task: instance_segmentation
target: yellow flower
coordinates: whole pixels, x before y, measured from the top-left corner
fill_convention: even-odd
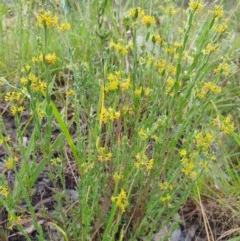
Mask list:
[[[193,162],[190,160],[186,158],[184,158],[181,160],[182,166],[182,168],[181,169],[185,176],[186,175],[188,177],[193,178],[194,175],[195,177],[195,170],[194,172],[195,167]]]
[[[42,109],[38,108],[37,110],[37,114],[40,119],[44,117],[45,115],[44,111]]]
[[[157,69],[158,73],[162,73],[165,68],[166,64],[166,61],[164,60],[157,60],[155,64],[155,65]]]
[[[171,54],[175,52],[175,50],[174,46],[166,46],[164,49],[165,53],[167,54]]]
[[[44,12],[39,13],[36,18],[37,19],[37,23],[39,26],[43,26],[48,28],[52,28],[56,26],[57,26],[58,22],[58,17],[56,15],[52,15],[50,12],[46,12],[42,11]]]
[[[213,16],[216,18],[221,18],[223,16],[224,12],[222,8],[223,7],[219,5],[215,5],[214,8],[213,12]]]
[[[166,70],[168,74],[175,75],[176,70],[176,66],[170,64],[168,65],[167,66]]]
[[[171,7],[167,7],[165,11],[165,13],[169,14],[171,16],[175,15],[178,11],[179,10],[174,7],[170,6]]]
[[[208,45],[202,50],[202,52],[204,55],[208,55],[213,52],[219,49],[219,46],[217,45],[213,45],[209,43],[210,44],[206,44]]]
[[[60,32],[67,31],[71,29],[71,25],[69,23],[65,22],[66,23],[60,23],[62,24],[58,27],[58,31]]]
[[[160,201],[163,202],[169,201],[171,199],[171,195],[170,194],[166,194],[166,195],[160,197]]]
[[[166,81],[165,92],[168,93],[171,91],[173,86],[175,82],[176,81],[172,80],[174,79],[169,77]]]
[[[123,175],[117,172],[114,172],[113,178],[114,182],[119,182],[123,177]]]
[[[212,82],[205,82],[202,87],[201,91],[198,94],[197,92],[197,97],[201,98],[202,99],[206,96],[208,92],[215,94],[217,94],[221,93],[221,87],[219,87],[215,84]]]
[[[102,162],[106,162],[110,161],[112,157],[112,153],[111,152],[107,152],[107,151],[106,147],[100,147],[97,149],[98,155],[98,161]]]
[[[129,89],[130,85],[131,87],[131,81],[129,76],[125,81],[120,84],[120,88],[124,91],[128,89]]]
[[[45,59],[46,63],[50,65],[55,63],[57,58],[55,53],[48,53],[45,57]]]
[[[15,216],[14,214],[10,214],[8,220],[10,224],[11,225],[7,228],[10,230],[12,230],[14,225],[20,224],[18,223],[21,221],[21,217],[19,216]]]
[[[169,182],[166,181],[159,183],[159,186],[160,190],[164,191],[169,190],[173,190],[173,185],[168,183]]]
[[[228,115],[225,119],[221,124],[221,128],[220,128],[223,133],[228,134],[233,133],[234,131],[234,122],[232,120],[231,116]]]
[[[18,101],[22,98],[22,94],[18,92],[13,91],[11,92],[7,92],[4,98],[6,102],[13,101]]]
[[[148,138],[148,134],[147,131],[145,131],[142,127],[138,132],[138,134],[141,140],[146,140]]]
[[[220,63],[218,67],[215,69],[214,68],[214,73],[224,73],[222,74],[226,77],[229,76],[231,71],[230,68],[229,64],[225,63]]]
[[[122,188],[118,196],[114,197],[112,195],[111,200],[114,204],[115,203],[116,206],[119,207],[122,213],[125,212],[126,208],[128,205],[127,197],[126,193]]]
[[[31,62],[36,63],[38,62],[38,58],[34,56],[33,57],[32,55]]]
[[[221,34],[225,32],[227,30],[228,26],[227,24],[223,23],[224,24],[219,24],[215,26],[213,27],[215,28],[213,28],[216,33]]]
[[[148,87],[146,88],[144,88],[144,94],[147,98],[148,97],[151,91],[152,90]]]
[[[24,77],[23,76],[20,80],[20,82],[22,85],[26,85],[27,81],[28,80]]]
[[[133,8],[128,11],[128,16],[132,17],[133,20],[135,20],[139,17],[142,18],[145,14],[144,10],[143,10],[139,7],[135,8]]]
[[[7,198],[9,194],[8,189],[6,187],[2,186],[0,186],[0,193],[3,197]]]
[[[10,142],[11,140],[11,136],[9,134],[6,138],[6,142]]]
[[[24,111],[24,107],[23,106],[19,106],[17,111],[20,113],[22,113]]]
[[[196,134],[195,139],[197,148],[201,148],[205,151],[208,151],[206,150],[210,147],[209,146],[213,141],[213,137],[211,133],[206,133],[205,135],[201,132],[200,132]]]
[[[66,91],[66,95],[69,96],[74,96],[75,93],[73,89],[70,89]]]
[[[148,27],[152,24],[155,24],[155,20],[154,17],[150,16],[151,15],[146,15],[144,16],[143,16],[141,20],[142,24]]]
[[[17,106],[11,106],[10,109],[11,114],[14,116],[17,114],[18,110]]]
[[[162,39],[160,35],[158,34],[153,34],[155,35],[151,35],[150,39],[151,39],[153,43],[161,43],[162,41]]]
[[[38,82],[38,80],[36,76],[34,74],[30,73],[28,75],[28,79],[32,82]]]
[[[146,171],[150,171],[153,167],[154,163],[154,161],[155,160],[151,159],[147,161],[146,166]]]
[[[187,153],[186,149],[181,149],[179,152],[180,157],[184,157],[188,154]]]
[[[114,42],[112,39],[109,44],[109,48],[112,49],[113,49],[117,52],[121,54],[123,56],[125,56],[128,52],[129,46],[125,46],[120,44],[121,43],[114,43]]]
[[[203,4],[199,1],[197,1],[191,0],[188,5],[189,5],[189,8],[193,11],[201,11],[203,7]]]
[[[139,97],[142,93],[143,89],[144,88],[140,87],[139,88],[134,90],[134,95]]]
[[[121,76],[121,75],[120,71],[116,71],[113,73],[109,73],[107,77],[108,81],[108,82],[105,87],[105,91],[107,92],[116,90],[117,89],[118,89],[119,84]]]
[[[148,158],[145,153],[140,152],[142,153],[137,153],[135,156],[136,160],[134,164],[135,167],[138,168],[142,168],[143,170],[148,172],[149,171],[153,168],[154,163],[154,159],[148,159]]]
[[[5,164],[6,168],[10,170],[13,169],[15,163],[18,162],[18,158],[16,157],[10,158],[12,157],[8,157],[5,161]]]

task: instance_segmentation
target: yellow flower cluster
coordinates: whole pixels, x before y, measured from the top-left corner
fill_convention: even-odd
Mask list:
[[[116,90],[117,88],[118,90],[118,86],[121,78],[121,74],[120,71],[115,71],[115,73],[109,73],[107,77],[108,81],[108,82],[105,87],[105,91],[107,92]]]
[[[197,92],[197,97],[201,98],[201,99],[205,97],[207,94],[207,93],[211,92],[209,93],[217,94],[221,93],[221,87],[218,86],[212,82],[205,82],[202,87],[201,91],[198,94]]]
[[[142,168],[146,170],[144,171],[149,171],[153,168],[154,162],[154,160],[152,159],[148,159],[148,158],[145,154],[141,152],[142,153],[138,153],[135,157],[136,159],[136,163],[135,161],[134,166],[137,168]]]
[[[195,170],[195,166],[193,162],[194,161],[192,161],[189,159],[185,157],[181,159],[182,166],[181,170],[184,174],[185,176],[190,178],[191,179],[195,179],[197,176],[197,172]]]
[[[116,71],[113,73],[109,73],[107,77],[108,83],[106,83],[104,90],[107,92],[116,90],[119,86],[121,90],[124,91],[130,88],[131,84],[131,81],[129,75],[126,79],[122,79],[120,71]]]
[[[66,90],[66,94],[69,98],[70,97],[75,95],[75,91],[73,89],[70,89]]]
[[[173,78],[169,77],[168,79],[167,77],[165,88],[165,93],[167,93],[167,94],[171,92],[175,82]],[[170,94],[173,95],[173,93]]]
[[[230,134],[234,132],[234,122],[232,121],[232,117],[229,115],[222,121],[221,122],[219,117],[218,117],[214,120],[214,124],[215,126],[219,126],[221,131],[225,134]]]
[[[43,54],[42,53],[37,56],[32,56],[31,61],[32,63],[36,63],[43,62]]]
[[[217,50],[219,50],[219,46],[217,45],[213,45],[209,43],[210,44],[206,44],[208,45],[202,50],[202,52],[204,55],[208,55]]]
[[[166,65],[166,61],[162,59],[158,60],[155,62],[155,67],[156,67],[159,74],[161,74],[164,70]]]
[[[130,106],[124,105],[122,108],[122,112],[123,114],[127,114],[127,113],[131,115],[135,114],[134,113],[133,108]]]
[[[17,101],[21,100],[23,96],[22,95],[20,92],[12,91],[13,92],[8,92],[6,93],[4,98],[6,102]]]
[[[224,23],[223,24],[219,24],[214,26],[214,28],[213,28],[216,33],[221,34],[225,32],[228,28],[228,25]]]
[[[116,183],[123,179],[123,175],[118,172],[114,172],[113,177],[114,182]]]
[[[134,90],[134,95],[138,97],[142,95],[142,94],[147,97],[148,97],[151,91],[151,90],[148,86],[147,88],[145,87],[140,86],[140,87]]]
[[[111,200],[114,204],[115,202],[115,204],[119,209],[120,207],[121,212],[124,213],[128,204],[126,192],[122,189],[121,190],[118,196],[114,197],[112,195]]]
[[[224,13],[223,9],[221,5],[215,5],[213,11],[209,11],[212,13],[215,19],[216,18],[221,18],[222,17]]]
[[[22,93],[14,91],[10,92],[7,92],[4,98],[6,102],[18,102],[22,100],[23,100],[23,96]],[[13,116],[14,116],[18,113],[22,113],[24,111],[24,107],[22,106],[17,105],[13,104],[10,108],[10,111]]]
[[[203,98],[207,95],[206,94],[210,92],[211,93],[216,94],[221,93],[221,87],[219,87],[215,84],[212,82],[208,82],[204,83],[200,92],[196,94],[199,98]]]
[[[12,159],[12,157],[8,157],[5,161],[5,165],[8,170],[9,170],[13,169],[14,165],[14,164],[18,162],[18,158],[17,157],[13,157]]]
[[[231,116],[227,116],[223,122],[221,124],[221,131],[226,134],[229,134],[234,132],[234,124],[232,120]]]
[[[129,16],[134,20],[138,19],[136,18],[141,18],[145,16],[145,14],[144,10],[139,7],[135,8],[133,8],[128,11],[128,16]]]
[[[207,152],[210,145],[213,141],[214,140],[212,134],[208,132],[208,133],[205,134],[201,132],[198,132],[195,137],[196,145],[197,148],[203,149],[203,151]]]
[[[36,108],[37,115],[39,118],[43,118],[45,116],[44,107],[42,103],[39,103]],[[34,114],[31,110],[30,114],[33,115]]]
[[[38,79],[33,73],[29,73],[27,77],[30,83],[30,86],[33,91],[38,92],[44,92],[46,88],[46,82],[43,80]]]
[[[38,26],[42,26],[48,28],[52,28],[56,26],[57,26],[58,22],[58,17],[55,15],[53,15],[49,12],[47,12],[43,11],[39,13],[36,17]]]
[[[146,15],[144,11],[144,10],[140,9],[142,8],[136,7],[138,8],[133,8],[128,11],[128,16],[132,18],[134,21],[138,19],[139,19],[144,26],[151,27],[149,26],[156,23],[156,21],[154,17],[150,15]]]
[[[160,197],[160,202],[166,202],[171,200],[171,195],[170,194],[166,194]]]
[[[146,16],[143,16],[141,20],[142,24],[148,27],[152,24],[155,24],[156,20],[155,22],[155,18],[149,15],[144,15]]]
[[[179,152],[180,157],[184,157],[188,154],[187,153],[186,149],[181,149]]]
[[[112,153],[107,151],[106,147],[100,147],[97,149],[98,155],[98,161],[102,162],[106,162],[111,160],[112,156]]]
[[[115,111],[114,109],[110,107],[106,109],[107,108],[103,107],[99,116],[99,118],[102,122],[106,124],[108,121],[112,121],[116,120],[120,118],[120,111]]]
[[[231,71],[230,68],[229,64],[225,63],[220,63],[216,69],[214,69],[214,73],[223,73],[223,74],[225,77],[229,76]]]
[[[45,62],[50,65],[55,63],[57,59],[56,54],[54,53],[48,53],[45,57]]]
[[[171,190],[169,191],[173,190],[173,185],[172,184],[168,184],[170,183],[166,181],[159,183],[159,187],[161,191],[164,191]]]
[[[6,187],[2,186],[0,186],[0,194],[5,198],[7,198],[9,194],[8,189]]]
[[[14,225],[20,224],[18,223],[22,220],[20,216],[15,216],[14,214],[10,214],[8,220],[10,224],[11,225],[7,228],[10,230],[12,230]]]
[[[124,81],[120,83],[120,87],[122,91],[124,91],[130,88],[131,84],[131,80],[129,75],[127,78],[127,79],[124,80]]]
[[[58,31],[61,32],[67,31],[71,29],[71,25],[69,23],[65,22],[66,23],[61,23],[59,27],[58,25]]]
[[[114,50],[118,53],[119,53],[123,56],[125,56],[128,52],[128,51],[131,47],[131,45],[129,45],[125,46],[119,43],[115,43],[112,39],[109,44],[109,48]]]
[[[24,107],[22,106],[18,106],[14,105],[10,107],[10,111],[13,116],[14,116],[18,113],[22,113],[24,111]]]
[[[161,44],[162,42],[163,44],[163,40],[159,34],[152,34],[151,33],[150,38],[154,44],[157,43]]]
[[[188,5],[189,5],[189,8],[193,11],[201,11],[203,7],[203,4],[199,1],[197,1],[191,0]]]
[[[143,128],[139,128],[141,129],[138,131],[138,134],[141,140],[146,140],[149,136],[149,132],[148,134],[149,130],[144,130]]]

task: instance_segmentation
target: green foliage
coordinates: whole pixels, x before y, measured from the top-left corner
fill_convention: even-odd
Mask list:
[[[120,7],[116,1],[66,1],[59,4],[55,1],[21,1],[13,7],[15,12],[11,22],[5,23],[6,28],[1,27],[1,43],[6,47],[1,49],[0,70],[1,98],[5,106],[1,113],[0,144],[6,153],[3,169],[15,176],[14,183],[10,186],[2,173],[0,180],[0,207],[7,211],[6,229],[8,233],[13,227],[30,240],[30,235],[21,223],[24,215],[31,218],[39,240],[52,240],[40,221],[44,220],[47,226],[54,228],[64,240],[124,240],[151,239],[152,235],[168,224],[188,198],[195,200],[212,192],[218,199],[237,196],[239,181],[239,92],[239,60],[235,57],[239,46],[239,37],[234,26],[234,10],[223,11],[227,6],[190,1],[189,6],[184,8],[174,1],[124,1]],[[51,198],[54,203],[51,211],[32,203],[37,191],[38,181],[44,175],[50,182]],[[6,120],[7,116],[12,116],[16,131],[15,138],[10,140]],[[0,5],[0,18],[6,22],[5,5]],[[240,212],[239,200],[233,208],[236,212]],[[22,203],[26,203],[26,207],[22,208]],[[214,192],[217,185],[218,191]]]

